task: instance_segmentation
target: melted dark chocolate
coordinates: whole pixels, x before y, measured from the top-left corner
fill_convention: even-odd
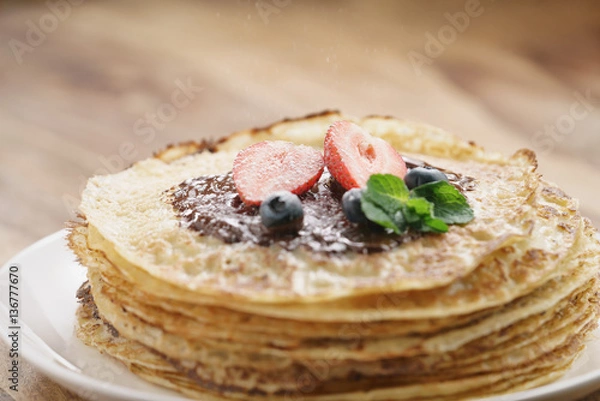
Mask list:
[[[245,205],[238,196],[231,173],[220,175],[204,176],[186,180],[173,190],[171,200],[174,208],[182,220],[184,225],[196,231],[201,235],[214,236],[227,243],[249,242],[264,246],[278,245],[290,251],[302,246],[315,252],[332,253],[350,252],[365,253],[384,252],[419,237],[423,234],[410,231],[402,235],[392,234],[375,225],[365,227],[349,222],[342,211],[341,200],[344,190],[326,171],[313,189],[300,196],[304,212],[304,220],[302,229],[295,233],[282,233],[270,231],[261,222],[257,207]],[[474,179],[440,169],[445,172],[452,184],[462,191],[468,191],[474,189]],[[408,167],[432,167],[426,163],[411,159],[405,158]]]

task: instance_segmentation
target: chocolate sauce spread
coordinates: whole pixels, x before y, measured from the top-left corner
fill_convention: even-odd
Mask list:
[[[264,246],[278,245],[290,251],[302,246],[315,252],[330,253],[354,252],[361,253],[374,253],[390,250],[404,243],[422,237],[421,233],[410,231],[401,235],[390,234],[377,225],[366,227],[349,222],[342,211],[341,200],[344,190],[326,171],[312,190],[300,196],[304,212],[304,227],[296,233],[278,233],[270,231],[262,224],[257,207],[244,204],[237,193],[231,173],[219,175],[210,175],[186,180],[172,190],[171,203],[185,226],[196,231],[201,235],[213,236],[227,243],[249,242]],[[474,179],[440,169],[448,176],[450,182],[462,191],[474,190]],[[404,157],[408,168],[432,167],[424,162]]]

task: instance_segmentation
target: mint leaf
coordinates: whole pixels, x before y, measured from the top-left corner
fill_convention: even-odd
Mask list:
[[[377,205],[385,211],[390,216],[394,216],[397,211],[401,210],[402,206],[409,198],[410,193],[403,180],[396,176],[389,174],[375,174],[370,176],[365,193],[367,196],[369,201]]]
[[[398,234],[402,234],[406,229],[406,225],[402,223],[402,227],[400,227],[389,214],[376,204],[372,202],[365,198],[366,194],[363,194],[363,198],[361,200],[361,208],[367,218],[371,221],[385,228],[391,229],[394,233]]]
[[[407,225],[402,210],[403,205],[409,198],[410,193],[403,180],[396,176],[389,174],[374,174],[369,179],[361,200],[361,208],[369,220],[386,228],[391,229],[396,233],[400,234],[406,231]]]
[[[443,233],[448,231],[448,226],[441,220],[434,217],[434,205],[424,198],[417,198],[413,197],[408,200],[404,206],[403,213],[410,227],[419,231],[428,232],[436,232]]]
[[[443,221],[439,219],[435,218],[429,218],[425,221],[425,225],[428,227],[429,231],[435,232],[438,233],[444,233],[448,232],[449,228],[447,224]]]
[[[465,197],[453,186],[447,182],[441,181],[424,184],[409,191],[402,179],[396,176],[388,174],[374,174],[369,179],[361,199],[361,208],[367,219],[397,234],[402,234],[409,228],[423,232],[444,233],[448,231],[448,224],[466,224],[474,218],[474,214]]]
[[[444,181],[438,181],[436,182],[428,183],[415,188],[411,192],[410,196],[415,199],[424,198],[433,204],[433,216],[447,224],[464,224],[469,222],[474,219],[474,214],[465,197],[452,185]]]

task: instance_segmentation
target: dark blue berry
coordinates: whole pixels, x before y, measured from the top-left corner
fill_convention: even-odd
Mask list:
[[[267,228],[293,230],[297,231],[301,228],[304,214],[301,202],[298,196],[287,191],[278,191],[268,196],[260,205],[259,212],[262,222]]]
[[[448,182],[448,178],[444,173],[439,170],[434,168],[421,167],[417,167],[412,169],[408,172],[404,178],[405,183],[410,190],[414,188],[430,182],[443,181]]]
[[[360,188],[353,188],[344,193],[342,197],[342,208],[345,215],[348,220],[354,223],[366,223],[369,222],[361,208],[361,201],[362,195],[364,190]]]

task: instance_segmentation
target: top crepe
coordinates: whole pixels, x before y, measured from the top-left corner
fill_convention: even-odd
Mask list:
[[[266,128],[239,132],[203,151],[193,144],[173,148],[156,157],[141,161],[121,173],[90,178],[82,198],[81,210],[90,225],[90,247],[102,251],[127,274],[141,278],[140,285],[159,285],[178,294],[172,297],[192,302],[222,305],[235,309],[234,299],[255,304],[301,304],[345,299],[394,292],[431,289],[447,285],[468,275],[497,250],[514,245],[519,249],[529,250],[534,227],[539,219],[535,196],[539,185],[534,154],[529,151],[520,151],[510,158],[487,152],[437,128],[389,118],[373,117],[358,119],[332,112],[295,120],[288,120]],[[352,253],[324,254],[303,248],[287,251],[275,245],[267,247],[244,242],[229,244],[208,236],[202,236],[182,224],[169,201],[170,191],[183,181],[204,175],[228,173],[237,152],[253,143],[264,140],[283,140],[320,147],[328,125],[341,119],[353,121],[392,144],[399,152],[448,170],[476,178],[474,190],[464,193],[475,213],[475,220],[464,226],[452,226],[447,234],[423,236],[386,252],[367,254]],[[565,241],[550,236],[548,246],[560,258],[574,239]]]

